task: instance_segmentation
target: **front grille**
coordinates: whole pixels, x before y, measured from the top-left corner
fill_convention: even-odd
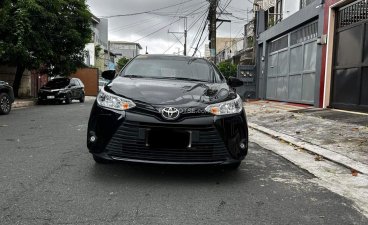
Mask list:
[[[143,108],[140,104],[139,107],[134,108],[129,111],[134,113],[142,115],[151,116],[161,121],[168,121],[164,119],[158,109],[151,107],[152,108],[147,108],[149,107]],[[201,118],[205,117],[209,117],[213,116],[209,113],[204,112],[198,113],[187,112],[183,113],[180,113],[179,117],[175,120],[178,121],[182,121],[186,119]]]
[[[113,157],[126,158],[128,159],[154,161],[169,162],[215,162],[225,161],[229,156],[225,146],[216,129],[212,126],[169,126],[165,125],[165,126],[154,124],[147,124],[125,121],[116,132],[109,143],[106,148],[107,154]],[[158,128],[168,128],[188,131],[192,131],[194,135],[191,148],[179,149],[180,148],[175,149],[155,148],[146,146],[145,134],[145,130],[153,127]]]

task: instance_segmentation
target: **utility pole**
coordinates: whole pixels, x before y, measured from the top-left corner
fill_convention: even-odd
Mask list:
[[[217,23],[216,25],[217,20],[216,13],[217,15],[218,0],[209,0],[210,2],[208,18],[209,22],[209,31],[210,47],[209,45],[210,51],[210,55],[211,59],[215,64],[216,62],[216,35]]]
[[[187,17],[179,17],[184,19],[184,32],[171,32],[169,31],[167,32],[173,34],[176,39],[184,46],[184,54],[186,57],[187,53]],[[185,41],[184,39],[184,44],[179,40],[181,39],[177,37],[176,34],[184,34],[184,35]]]
[[[185,37],[184,46],[184,56],[188,55],[187,54],[187,17],[183,17],[184,19],[184,39]]]

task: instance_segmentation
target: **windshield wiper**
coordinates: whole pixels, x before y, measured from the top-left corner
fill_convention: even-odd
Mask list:
[[[179,77],[159,77],[159,79],[168,79],[179,80],[192,81],[196,81],[205,82],[207,81],[196,79],[191,78]]]
[[[125,75],[122,77],[133,78],[144,78],[144,76],[138,75]]]

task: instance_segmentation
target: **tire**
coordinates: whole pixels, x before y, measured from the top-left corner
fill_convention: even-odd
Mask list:
[[[67,104],[71,104],[72,103],[72,99],[70,94],[67,94],[67,95],[65,99],[65,103]]]
[[[85,95],[83,93],[80,99],[79,98],[80,103],[84,103],[85,101]]]
[[[2,115],[6,115],[10,113],[11,109],[11,100],[9,95],[5,93],[1,93],[0,96],[0,114]]]
[[[37,103],[37,105],[45,105],[46,103],[46,101],[42,100],[38,100]]]
[[[98,164],[110,164],[111,162],[111,160],[107,160],[97,156],[93,155],[93,157],[94,161]]]

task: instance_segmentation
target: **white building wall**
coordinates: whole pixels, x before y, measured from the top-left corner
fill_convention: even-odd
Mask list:
[[[298,0],[284,0],[283,3],[283,19],[285,19],[295,13],[300,10],[300,1]]]
[[[85,52],[88,52],[89,58],[89,62],[87,61],[88,57],[85,57],[85,64],[88,66],[95,66],[95,44],[93,43],[89,43],[87,44],[86,44],[85,48]]]

